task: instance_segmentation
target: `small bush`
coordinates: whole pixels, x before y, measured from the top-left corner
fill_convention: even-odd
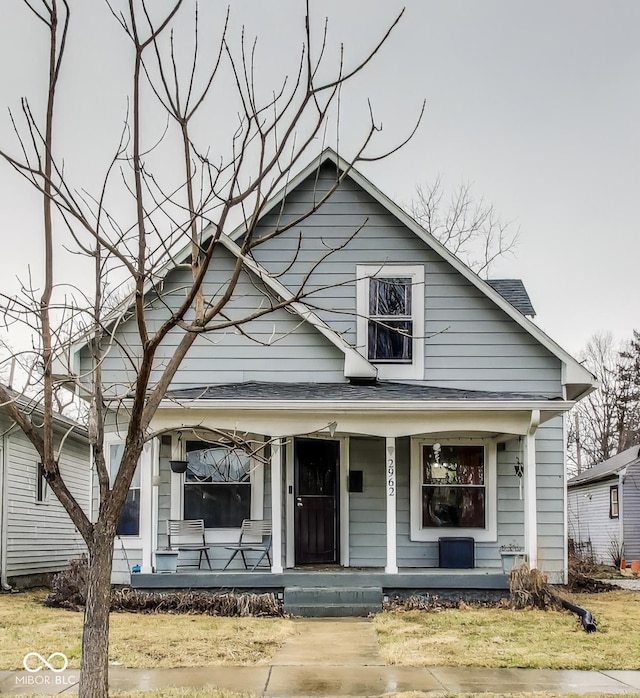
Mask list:
[[[554,594],[549,585],[546,576],[538,569],[529,569],[528,564],[524,563],[518,567],[512,570],[509,577],[510,595],[510,605],[515,609],[536,608],[544,610],[551,609],[559,609],[561,605],[558,597]]]
[[[86,601],[86,592],[88,568],[86,555],[83,555],[79,558],[72,560],[67,568],[52,578],[51,591],[44,600],[45,606],[64,608],[78,611],[83,609]]]
[[[570,550],[569,554],[568,577],[568,582],[567,587],[570,592],[582,592],[597,593],[615,590],[615,586],[607,583],[595,578],[599,570],[599,566],[592,555],[581,555]]]

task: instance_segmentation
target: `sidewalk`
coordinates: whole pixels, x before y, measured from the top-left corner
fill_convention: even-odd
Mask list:
[[[197,687],[212,686],[274,698],[346,696],[379,696],[388,692],[416,691],[461,692],[527,692],[542,691],[588,693],[619,693],[640,692],[640,671],[589,671],[432,667],[428,668],[386,666],[380,656],[372,623],[366,619],[342,619],[295,620],[296,631],[273,657],[269,665],[256,666],[161,669],[146,670],[111,667],[110,682],[113,690],[148,690],[173,686]],[[66,670],[63,675],[43,671],[35,675],[24,672],[0,672],[0,695],[17,695],[29,693],[52,695],[77,691],[77,671]]]

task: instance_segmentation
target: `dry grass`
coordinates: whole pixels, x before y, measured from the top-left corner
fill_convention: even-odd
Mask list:
[[[165,689],[148,691],[135,691],[117,692],[111,693],[111,698],[257,698],[255,694],[247,693],[239,693],[221,689],[213,688],[169,688]],[[41,698],[41,694],[31,694],[22,697],[25,698]]]
[[[195,615],[111,613],[110,661],[128,667],[162,668],[192,666],[243,665],[266,663],[292,631],[292,622],[279,618],[226,618]],[[68,657],[71,669],[79,667],[82,613],[44,607],[41,602],[46,592],[27,592],[18,594],[0,594],[0,669],[22,669],[22,659],[27,652],[36,651],[41,653],[62,652]]]
[[[574,693],[538,692],[489,693],[460,693],[411,691],[409,692],[401,692],[387,693],[383,694],[383,698],[618,698],[620,694],[600,693],[592,693],[580,694]],[[626,693],[624,698],[640,698],[640,693]]]
[[[565,669],[640,669],[640,663],[640,593],[617,591],[604,594],[584,594],[574,597],[575,602],[591,611],[598,622],[597,632],[590,634],[585,633],[574,615],[564,611],[516,610],[505,608],[474,608],[384,613],[376,617],[375,624],[383,656],[389,664],[412,666],[460,666],[519,667]]]

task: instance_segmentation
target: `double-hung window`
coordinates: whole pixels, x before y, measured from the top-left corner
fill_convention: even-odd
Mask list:
[[[370,362],[376,365],[380,378],[410,378],[419,379],[423,377],[424,357],[424,268],[419,265],[406,266],[390,265],[379,266],[367,265],[358,265],[356,270],[357,276],[357,343],[360,350]]]
[[[239,528],[243,520],[251,518],[252,508],[252,460],[244,450],[223,444],[198,441],[186,441],[187,468],[184,481],[184,519],[203,519],[207,529]]]

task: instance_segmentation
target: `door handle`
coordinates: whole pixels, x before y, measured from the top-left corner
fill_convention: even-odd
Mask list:
[[[296,506],[299,507],[303,507],[303,502],[301,498],[302,497],[297,497],[296,500]]]

